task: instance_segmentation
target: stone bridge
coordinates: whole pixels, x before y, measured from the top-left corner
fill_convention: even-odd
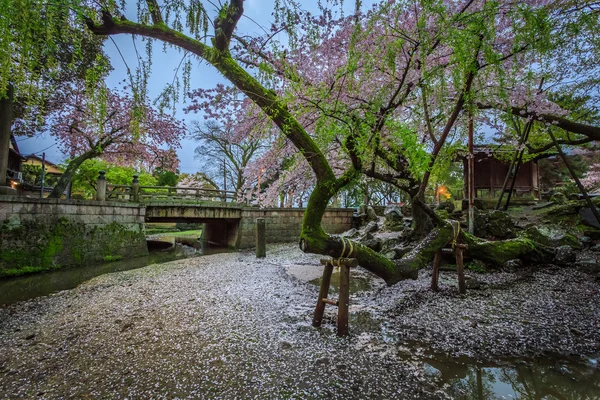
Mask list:
[[[298,208],[267,208],[249,207],[240,203],[224,202],[201,201],[192,203],[180,202],[154,202],[145,204],[145,222],[175,222],[198,223],[204,224],[203,233],[203,239],[208,242],[235,248],[248,248],[255,246],[255,222],[257,218],[264,218],[266,225],[266,243],[278,243],[293,242],[299,239],[304,209]],[[339,208],[331,208],[326,211],[323,220],[324,229],[330,233],[341,233],[351,228],[352,222],[353,209]]]
[[[266,223],[266,243],[296,242],[299,237],[304,209],[284,208],[259,208],[231,202],[197,201],[186,200],[140,204],[135,202],[117,201],[63,200],[0,196],[0,277],[70,266],[75,266],[147,254],[145,235],[145,222],[184,222],[204,224],[203,237],[209,242],[240,249],[255,246],[255,222],[257,218],[264,218]],[[331,233],[338,233],[348,230],[352,223],[353,209],[327,209],[323,221],[325,230]]]

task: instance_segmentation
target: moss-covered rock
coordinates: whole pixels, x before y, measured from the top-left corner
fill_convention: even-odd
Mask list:
[[[384,214],[385,219],[383,228],[388,231],[396,232],[401,231],[405,228],[404,217],[401,211],[397,207],[393,207],[387,209]]]
[[[550,201],[558,205],[566,204],[568,201],[568,200],[565,194],[560,192],[556,192],[550,197],[549,201]]]
[[[576,248],[581,248],[581,245],[577,237],[572,234],[567,232],[564,228],[556,225],[541,225],[537,226],[532,226],[519,233],[520,238],[525,238],[549,247],[555,248],[566,245]]]

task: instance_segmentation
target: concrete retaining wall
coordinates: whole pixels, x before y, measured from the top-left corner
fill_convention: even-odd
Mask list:
[[[4,196],[0,196],[0,276],[7,276],[66,267],[78,266],[101,262],[124,257],[133,257],[147,254],[144,225],[145,208],[135,204],[72,200],[41,199]]]
[[[298,242],[301,231],[302,220],[305,209],[295,208],[276,208],[258,209],[246,208],[242,210],[242,217],[239,228],[237,248],[249,248],[255,246],[255,222],[256,218],[264,218],[266,225],[266,243],[273,243]],[[331,208],[326,211],[323,220],[323,227],[326,232],[335,234],[344,232],[348,230],[352,227],[352,221],[353,209],[339,208]]]

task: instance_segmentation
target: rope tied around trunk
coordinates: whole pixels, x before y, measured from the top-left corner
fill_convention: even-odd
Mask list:
[[[460,235],[461,229],[460,222],[456,221],[451,221],[453,232],[452,249],[455,249],[458,239]]]

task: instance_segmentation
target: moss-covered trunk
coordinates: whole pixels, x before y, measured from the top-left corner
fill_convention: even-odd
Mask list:
[[[437,251],[452,239],[452,228],[450,224],[444,223],[437,228],[432,230],[420,243],[417,249],[401,260],[392,260],[355,241],[327,234],[322,228],[321,221],[330,198],[339,191],[331,182],[318,182],[310,197],[304,216],[300,244],[300,248],[305,252],[327,255],[335,258],[342,257],[350,257],[357,258],[359,265],[385,280],[387,284],[391,285],[405,279],[416,279],[419,269],[426,267]]]
[[[462,241],[469,246],[466,251],[466,256],[480,260],[492,265],[499,267],[503,266],[508,260],[519,259],[527,262],[544,263],[548,263],[553,261],[555,250],[526,238],[520,238],[498,241],[489,241],[478,238],[463,231],[461,235]]]
[[[74,158],[71,162],[70,162],[65,171],[61,176],[57,183],[48,197],[51,198],[60,199],[69,184],[73,179],[78,169],[83,162],[94,157],[98,155],[96,151],[91,151]]]
[[[424,207],[428,207],[424,201],[424,196],[418,194],[413,196],[411,200],[412,226],[414,233],[415,237],[420,238],[427,236],[429,232],[431,232],[434,227],[433,221],[431,219],[428,212],[424,211]]]

